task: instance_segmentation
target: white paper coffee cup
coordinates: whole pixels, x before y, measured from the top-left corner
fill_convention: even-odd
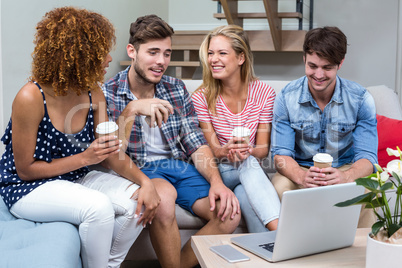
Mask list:
[[[313,158],[315,168],[316,167],[321,168],[325,168],[330,167],[332,166],[333,158],[330,154],[324,153],[317,153]]]
[[[99,134],[99,136],[114,135],[118,136],[118,126],[115,122],[111,121],[107,121],[99,124],[98,125],[95,132]]]
[[[235,143],[244,143],[249,144],[250,142],[250,136],[251,132],[248,128],[244,127],[235,127],[232,132],[232,136],[235,137],[243,138],[246,140],[242,142],[240,141]]]

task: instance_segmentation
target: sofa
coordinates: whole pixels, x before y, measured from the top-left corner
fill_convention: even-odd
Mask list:
[[[80,246],[78,234],[76,227],[70,224],[61,222],[49,223],[38,223],[17,219],[10,214],[1,198],[0,199],[0,250],[1,254],[0,263],[0,267],[81,267],[79,256]],[[402,110],[397,96],[393,90],[385,86],[381,85],[367,88],[374,98],[376,104],[377,114],[385,116],[384,125],[399,124],[402,132]],[[202,220],[176,205],[176,216],[180,231],[182,245],[206,223]],[[131,248],[125,260],[155,260],[156,256],[150,242],[148,229],[145,228]],[[263,163],[264,170],[270,178],[275,172],[272,161],[269,156]],[[277,93],[289,82],[287,81],[264,81],[276,90]],[[201,84],[201,80],[184,80],[188,91],[192,92]],[[234,233],[243,233],[248,231],[243,220]]]
[[[367,88],[374,98],[376,106],[377,114],[396,120],[402,120],[402,109],[395,92],[386,86],[381,85],[379,86],[371,86]],[[193,215],[176,205],[176,215],[181,237],[182,245],[204,225],[204,222],[199,218],[193,216]],[[131,248],[125,260],[147,260],[157,258],[150,242],[148,229],[146,227]],[[270,155],[262,164],[265,171],[271,179],[275,171],[275,169]],[[201,80],[183,80],[187,89],[190,93],[194,92],[201,83]],[[277,93],[290,81],[263,81],[270,85]],[[234,233],[242,233],[247,232],[247,228],[243,219]]]
[[[0,198],[0,250],[1,254],[0,261],[0,267],[5,268],[24,268],[28,267],[33,268],[81,268],[80,249],[80,241],[77,228],[71,224],[64,222],[38,223],[15,218],[8,210],[2,198]]]

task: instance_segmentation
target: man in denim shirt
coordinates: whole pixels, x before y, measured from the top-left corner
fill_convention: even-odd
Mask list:
[[[366,176],[372,173],[374,169],[373,164],[377,162],[377,138],[375,105],[372,96],[359,84],[340,78],[337,74],[343,63],[347,48],[347,38],[337,27],[326,27],[310,30],[306,35],[303,47],[305,67],[305,76],[288,84],[277,96],[274,107],[274,115],[272,131],[272,154],[278,173],[271,179],[281,199],[284,191],[303,188],[324,186],[355,181],[358,178]],[[313,156],[317,153],[328,153],[334,158],[332,167],[321,169],[313,166]],[[360,216],[359,227],[370,227],[375,220],[374,214],[364,211]]]

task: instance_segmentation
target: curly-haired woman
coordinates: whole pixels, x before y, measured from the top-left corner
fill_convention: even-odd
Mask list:
[[[95,138],[95,127],[101,122],[108,120],[104,96],[99,86],[104,77],[105,71],[112,59],[109,53],[115,43],[114,27],[106,18],[99,14],[87,10],[70,7],[61,7],[48,12],[38,24],[34,42],[35,48],[33,53],[32,74],[29,82],[20,89],[13,102],[11,119],[2,140],[7,148],[0,162],[0,194],[13,215],[17,217],[40,222],[65,221],[78,226],[81,240],[81,254],[84,267],[119,267],[125,256],[145,224],[151,222],[161,199],[147,177],[133,165],[129,165],[131,160],[119,151],[122,142],[115,135],[111,135]],[[114,170],[113,174],[89,170],[89,166],[103,161]],[[144,206],[146,210],[139,214]]]
[[[277,229],[280,205],[277,193],[261,167],[259,161],[267,156],[269,151],[272,110],[275,97],[275,92],[271,87],[258,80],[254,75],[252,54],[247,36],[241,27],[234,25],[227,25],[215,28],[206,37],[200,47],[200,56],[203,68],[203,83],[192,97],[201,127],[207,140],[215,155],[220,161],[219,168],[223,180],[226,186],[233,190],[240,202],[242,213],[250,232],[259,232]],[[249,132],[249,138],[233,137],[231,132],[238,127],[246,128]]]

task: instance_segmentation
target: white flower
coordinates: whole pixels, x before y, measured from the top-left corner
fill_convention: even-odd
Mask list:
[[[380,179],[382,182],[383,183],[384,183],[388,180],[390,176],[388,172],[385,171],[385,172],[380,173]]]
[[[393,172],[395,173],[400,177],[402,177],[402,161],[400,160],[391,160],[387,165],[386,171],[387,170],[391,175]]]
[[[389,156],[393,156],[400,157],[401,155],[401,151],[392,149],[391,148],[387,148],[386,151],[387,152]]]

